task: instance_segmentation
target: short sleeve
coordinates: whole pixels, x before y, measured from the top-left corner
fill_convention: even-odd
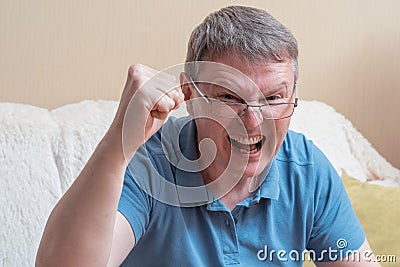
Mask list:
[[[313,149],[314,167],[314,172],[313,177],[315,182],[314,203],[314,222],[310,237],[308,241],[307,248],[315,261],[334,261],[342,259],[346,257],[359,248],[365,240],[365,234],[359,221],[354,211],[341,179],[333,167],[323,153],[316,147]]]
[[[133,178],[129,169],[127,167],[124,178],[124,183],[118,207],[118,211],[121,212],[130,224],[134,233],[136,242],[138,242],[140,238],[144,233],[149,221],[150,207],[150,200],[148,195],[144,192]]]
[[[171,176],[171,172],[165,174],[166,170],[170,170],[168,162],[161,159],[165,158],[161,152],[159,152],[159,139],[155,134],[153,137],[146,143],[139,148],[129,163],[124,176],[124,183],[119,203],[118,210],[123,214],[130,224],[133,230],[135,237],[137,243],[142,236],[143,236],[151,219],[150,215],[156,203],[155,198],[159,198],[164,175]],[[158,151],[161,156],[157,156]]]

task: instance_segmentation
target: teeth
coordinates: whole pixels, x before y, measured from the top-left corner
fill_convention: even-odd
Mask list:
[[[239,136],[241,137],[235,137],[231,136],[229,137],[239,143],[246,145],[252,145],[257,143],[261,141],[262,140],[262,136],[250,137],[252,138],[245,137]]]
[[[243,149],[237,149],[242,153],[251,153],[249,154],[255,153],[260,150],[257,148],[252,150],[251,151]]]

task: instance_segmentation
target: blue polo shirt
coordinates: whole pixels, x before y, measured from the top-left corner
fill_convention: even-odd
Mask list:
[[[183,118],[170,118],[158,133],[152,136],[137,152],[129,164],[125,174],[124,184],[118,210],[127,218],[135,234],[136,244],[121,266],[294,266],[301,266],[307,249],[314,259],[320,261],[334,261],[344,257],[361,246],[365,239],[365,235],[355,214],[340,178],[323,153],[310,141],[301,134],[289,131],[279,151],[265,172],[265,179],[260,186],[251,196],[240,203],[231,211],[204,186],[196,165],[197,150],[195,122],[189,117]]]

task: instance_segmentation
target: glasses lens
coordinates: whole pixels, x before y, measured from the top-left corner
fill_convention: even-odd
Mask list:
[[[262,114],[265,119],[281,119],[289,117],[293,114],[294,108],[294,104],[292,103],[281,103],[279,104],[263,106],[262,109]]]
[[[239,103],[234,103],[224,102],[217,100],[213,100],[212,103],[212,110],[213,114],[214,114],[221,117],[230,118],[237,118],[243,111],[247,106],[247,105]]]
[[[219,101],[214,99],[211,103],[212,113],[218,116],[226,118],[237,118],[243,116],[247,108],[247,105],[242,103],[235,103]],[[281,119],[289,117],[293,114],[294,108],[294,103],[280,103],[278,104],[274,104],[266,105],[261,107],[261,113],[264,119]],[[258,107],[251,107],[254,109],[258,109]]]

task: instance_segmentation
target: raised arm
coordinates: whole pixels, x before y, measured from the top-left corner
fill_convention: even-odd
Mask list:
[[[143,65],[134,65],[129,68],[127,80],[116,115],[110,127],[79,175],[54,208],[47,222],[37,254],[35,266],[111,266],[120,264],[135,244],[134,234],[125,218],[117,210],[118,204],[123,184],[124,175],[127,164],[137,149],[141,145],[160,128],[170,111],[183,102],[183,95],[180,90],[176,88],[177,84],[174,77],[166,74],[157,75],[157,78],[151,78],[158,72]],[[124,119],[127,114],[130,121],[135,127],[123,126]]]

